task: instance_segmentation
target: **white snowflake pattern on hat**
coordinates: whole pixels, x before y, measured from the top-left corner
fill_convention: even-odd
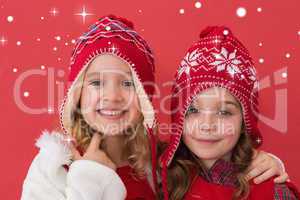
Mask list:
[[[191,54],[189,51],[183,60],[182,61],[180,66],[181,66],[178,71],[178,77],[182,77],[180,76],[184,73],[188,75],[190,74],[191,67],[198,66],[199,64],[198,60],[202,53],[202,52],[198,50],[200,49],[196,49],[191,52]]]
[[[233,78],[235,75],[236,74],[240,74],[242,73],[238,66],[238,65],[242,63],[236,56],[236,51],[234,51],[230,53],[228,51],[226,48],[222,47],[221,52],[222,53],[212,53],[214,56],[216,60],[212,63],[208,64],[210,65],[214,65],[216,67],[216,71],[218,72],[226,70]]]

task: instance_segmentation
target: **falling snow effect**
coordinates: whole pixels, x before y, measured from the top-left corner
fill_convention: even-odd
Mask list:
[[[258,7],[257,10],[257,12],[262,12],[262,8],[260,7]]]
[[[241,18],[245,17],[247,13],[247,12],[246,8],[242,7],[239,7],[236,11],[237,16]]]
[[[79,13],[74,14],[82,17],[83,24],[85,24],[86,17],[88,16],[95,15],[91,13],[88,13],[85,7],[86,6],[83,6],[82,11]]]
[[[48,12],[53,16],[57,16],[59,13],[59,11],[55,8],[54,8]]]
[[[287,78],[287,72],[283,72],[282,74],[282,78]]]
[[[264,59],[262,58],[260,58],[259,61],[259,63],[262,63],[260,64],[264,63]]]
[[[13,16],[9,16],[8,15],[7,20],[9,23],[13,22],[14,19]]]
[[[5,46],[7,44],[8,40],[3,36],[1,36],[0,40],[1,46]]]
[[[27,91],[23,93],[24,98],[25,97],[29,97],[29,91],[28,93]]]
[[[202,6],[201,2],[196,2],[195,5],[196,8],[201,8]]]

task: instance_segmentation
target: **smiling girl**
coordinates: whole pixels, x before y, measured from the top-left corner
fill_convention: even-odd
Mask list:
[[[278,199],[300,199],[296,189],[290,182],[282,184],[275,183],[273,178],[256,185],[247,175],[255,159],[257,152],[256,148],[261,146],[263,139],[257,126],[258,104],[258,82],[252,60],[246,48],[236,39],[227,27],[209,27],[200,34],[200,40],[192,45],[182,62],[177,72],[172,93],[171,107],[172,111],[172,123],[174,128],[169,145],[161,157],[163,190],[165,199],[179,200],[184,199],[190,200],[194,199],[217,200],[242,199],[262,199],[267,200]],[[267,170],[264,174],[268,177],[275,175],[273,170]]]
[[[31,165],[23,185],[22,200],[65,200],[136,199],[155,199],[154,189],[155,173],[151,173],[155,163],[155,140],[154,136],[155,118],[151,98],[154,91],[154,64],[152,52],[144,39],[140,37],[133,28],[133,24],[125,19],[110,15],[102,18],[89,28],[88,32],[81,36],[75,45],[71,60],[71,64],[69,77],[70,85],[62,107],[60,116],[63,133],[50,133],[46,132],[38,139],[36,145],[41,149]]]

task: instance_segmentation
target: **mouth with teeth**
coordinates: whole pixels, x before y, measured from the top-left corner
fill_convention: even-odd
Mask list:
[[[99,109],[95,111],[101,116],[101,117],[112,120],[116,120],[122,118],[127,111],[126,110],[122,110],[106,109]]]

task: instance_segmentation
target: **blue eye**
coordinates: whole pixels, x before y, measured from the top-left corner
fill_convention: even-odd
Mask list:
[[[198,113],[199,112],[198,109],[197,109],[192,106],[190,106],[187,111],[187,114]]]
[[[90,84],[90,85],[95,86],[99,86],[103,84],[102,81],[98,80],[93,80],[95,81],[91,81]]]
[[[134,85],[133,81],[129,80],[124,80],[126,81],[123,81],[122,85],[126,87],[133,87]]]
[[[231,112],[224,110],[219,111],[217,114],[223,116],[230,116],[233,114]]]

